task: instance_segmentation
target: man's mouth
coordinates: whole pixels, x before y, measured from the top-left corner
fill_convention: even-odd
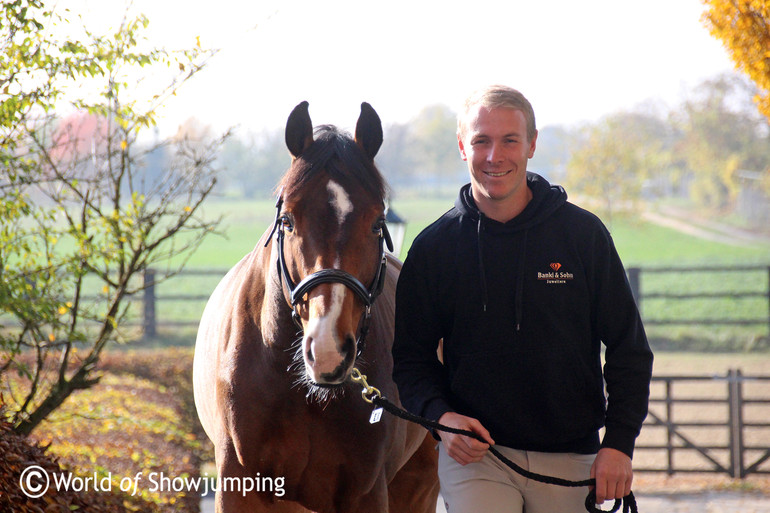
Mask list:
[[[509,170],[505,171],[497,172],[485,171],[484,170],[484,174],[491,177],[501,177],[506,175],[511,171]]]

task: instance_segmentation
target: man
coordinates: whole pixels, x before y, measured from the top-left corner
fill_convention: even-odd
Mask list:
[[[532,105],[517,90],[494,85],[471,95],[458,117],[458,142],[461,158],[467,162],[471,183],[462,188],[453,208],[428,227],[415,239],[404,264],[397,289],[394,376],[403,404],[415,414],[479,434],[487,443],[464,436],[439,432],[439,477],[449,513],[526,511],[530,513],[581,512],[587,490],[530,482],[497,461],[486,449],[492,444],[515,463],[533,472],[574,480],[595,477],[597,503],[627,495],[631,488],[633,447],[647,412],[652,355],[622,264],[607,230],[596,216],[568,202],[565,190],[526,170],[536,148],[537,133]],[[604,373],[601,366],[602,344],[606,347]],[[443,339],[441,360],[436,352]],[[601,443],[598,429],[606,427]]]

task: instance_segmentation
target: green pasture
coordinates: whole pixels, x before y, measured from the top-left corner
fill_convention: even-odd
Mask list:
[[[770,244],[751,246],[734,246],[702,239],[644,221],[638,216],[616,216],[609,227],[618,250],[626,266],[680,266],[770,264]],[[188,268],[228,268],[238,262],[241,257],[253,249],[258,239],[272,224],[275,214],[274,200],[256,200],[252,201],[225,201],[209,202],[201,214],[211,219],[222,215],[221,234],[211,234],[189,261]],[[454,198],[395,200],[390,207],[407,221],[407,229],[404,244],[405,250],[421,230],[453,206]]]
[[[734,298],[703,298],[683,300],[662,298],[643,299],[641,308],[644,319],[670,320],[675,319],[768,319],[768,298],[746,295],[766,293],[768,289],[768,267],[770,263],[770,245],[738,246],[705,240],[647,222],[639,216],[615,216],[609,227],[618,250],[626,266],[642,268],[720,266],[732,267],[750,265],[764,267],[751,272],[643,273],[641,287],[644,294],[673,292],[679,294],[728,291],[736,293]],[[255,201],[221,201],[208,203],[202,215],[223,218],[219,234],[211,234],[188,262],[186,270],[221,270],[221,275],[255,247],[259,238],[271,225],[275,215],[273,200]],[[748,326],[704,325],[677,325],[647,326],[649,336],[661,347],[673,349],[742,351],[768,349],[768,326],[766,322]],[[393,201],[391,206],[408,224],[401,258],[405,257],[407,249],[419,232],[453,205],[453,198],[409,199]],[[171,329],[176,337],[192,338],[205,301],[160,300],[157,307],[157,319],[185,320],[190,325]],[[220,275],[208,276],[183,275],[171,279],[157,287],[157,297],[186,294],[208,296],[217,284]]]

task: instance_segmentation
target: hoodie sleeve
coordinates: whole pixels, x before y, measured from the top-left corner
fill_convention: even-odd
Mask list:
[[[602,225],[602,234],[599,238],[597,252],[600,256],[596,268],[596,324],[600,338],[606,346],[604,371],[607,393],[606,431],[601,447],[611,447],[632,456],[636,438],[639,434],[648,410],[649,392],[653,358],[642,323],[625,271],[610,235]]]
[[[396,295],[395,334],[393,349],[394,368],[393,378],[398,388],[401,402],[408,411],[436,421],[446,412],[452,410],[448,399],[446,370],[436,355],[441,333],[437,302],[430,294],[437,289],[428,284],[428,263],[413,246],[405,261],[399,278]]]

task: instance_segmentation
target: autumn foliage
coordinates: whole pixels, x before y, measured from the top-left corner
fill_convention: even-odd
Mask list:
[[[770,4],[765,0],[704,0],[707,8],[703,18],[712,35],[721,40],[737,68],[748,75],[761,90],[755,99],[760,110],[770,121]]]
[[[102,513],[145,512],[149,513],[174,512],[188,513],[197,512],[201,496],[196,491],[152,490],[148,477],[153,472],[174,478],[197,479],[202,458],[207,457],[208,444],[195,415],[192,394],[192,348],[110,352],[105,355],[99,370],[106,373],[96,387],[77,392],[28,438],[14,434],[9,423],[0,424],[0,511],[13,513],[76,511]],[[39,465],[50,475],[68,473],[86,478],[96,475],[99,480],[111,479],[110,491],[101,490],[93,492],[56,491],[53,486],[39,498],[29,499],[18,485],[22,472],[32,465]],[[134,478],[140,471],[143,477],[135,495],[120,492],[120,481]]]

